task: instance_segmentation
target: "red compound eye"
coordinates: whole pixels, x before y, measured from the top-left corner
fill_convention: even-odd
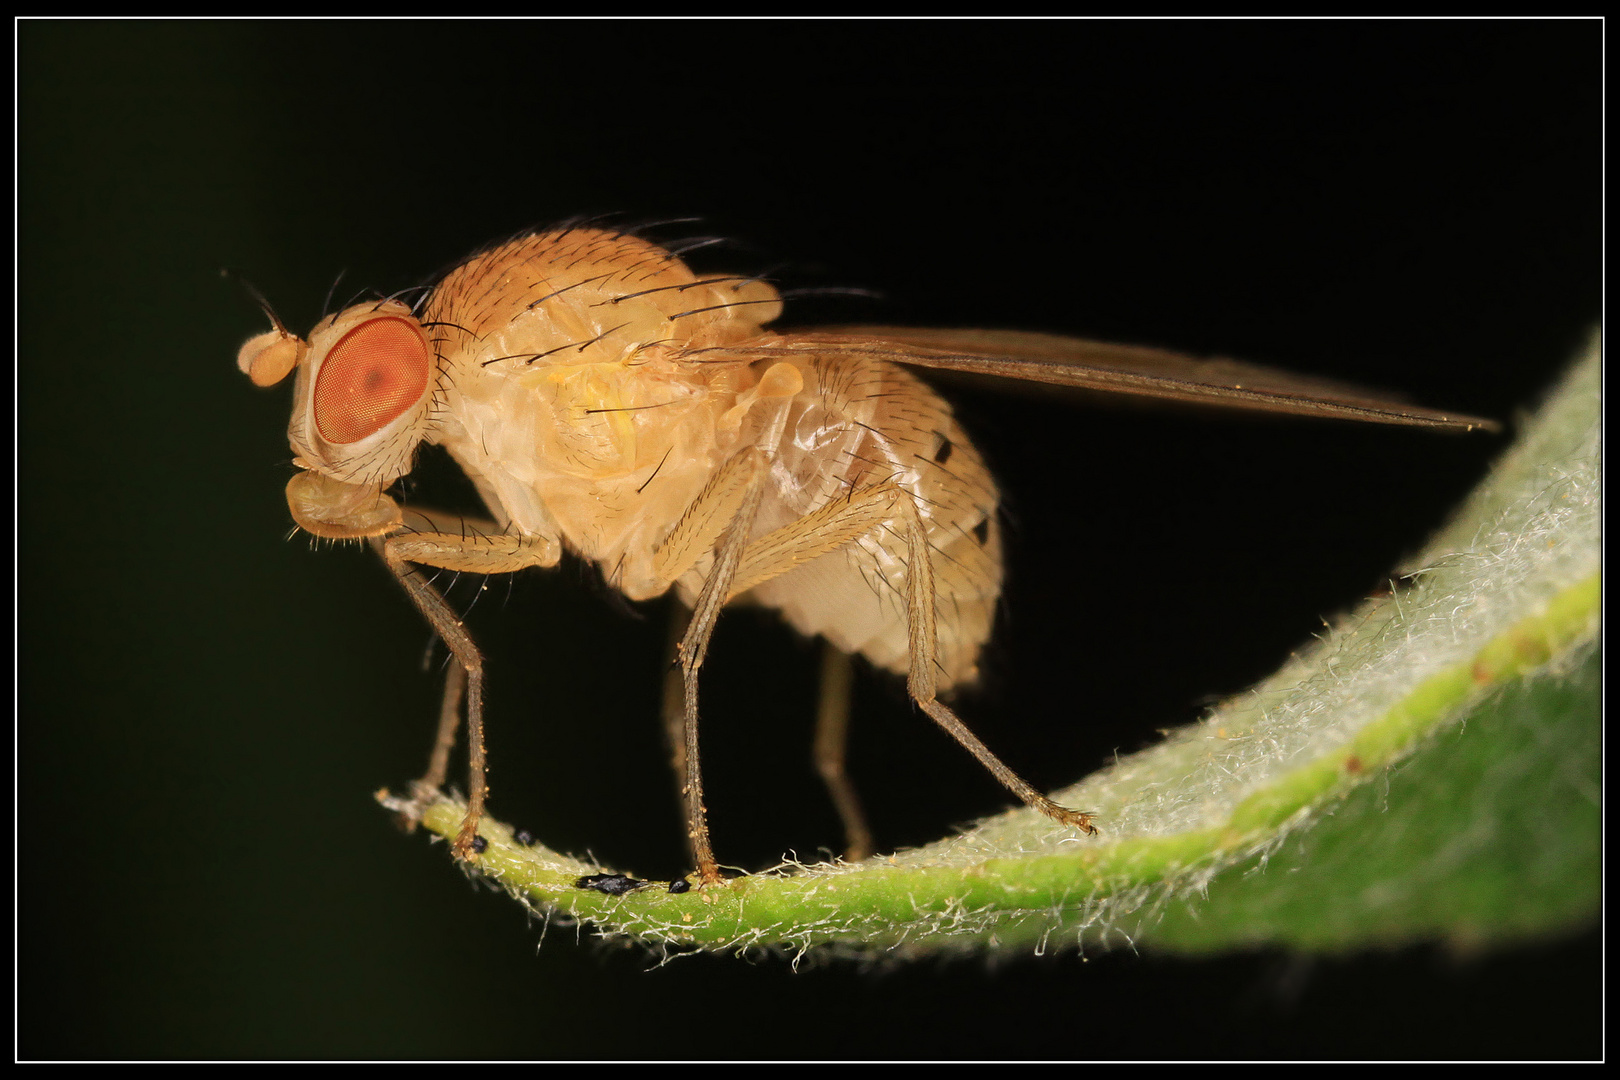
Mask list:
[[[329,351],[319,373],[313,395],[314,422],[323,439],[335,444],[349,444],[365,439],[393,422],[419,401],[427,385],[433,356],[419,329],[412,322],[395,316],[369,320],[344,335]]]

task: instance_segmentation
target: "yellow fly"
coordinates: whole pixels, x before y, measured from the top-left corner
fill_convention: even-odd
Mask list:
[[[1031,787],[984,746],[937,695],[974,680],[1002,584],[997,485],[946,403],[905,367],[946,369],[1230,407],[1449,429],[1495,428],[1491,421],[1413,407],[1376,394],[1234,362],[1028,332],[859,327],[780,333],[765,329],[783,310],[777,291],[757,277],[694,275],[675,254],[635,236],[588,226],[525,235],[475,254],[453,268],[413,307],[391,299],[356,305],[321,321],[304,340],[277,324],[241,347],[238,366],[262,387],[298,372],[289,437],[300,470],[285,491],[296,524],[317,537],[369,540],[455,656],[430,769],[413,790],[421,801],[442,785],[465,693],[471,764],[468,806],[453,850],[471,861],[486,795],[481,656],[459,619],[412,564],[488,574],[556,565],[565,549],[600,566],[612,586],[637,601],[674,591],[690,612],[666,709],[700,886],[722,881],[708,835],[698,751],[698,676],[720,608],[740,597],[777,609],[798,630],[906,677],[911,698],[1023,801],[1062,824],[1094,834],[1090,814],[1061,806]],[[384,490],[408,472],[422,443],[443,444],[476,485],[493,519],[480,521],[399,505]],[[870,835],[843,769],[848,668],[828,664],[815,756],[844,822],[851,857],[870,852]]]

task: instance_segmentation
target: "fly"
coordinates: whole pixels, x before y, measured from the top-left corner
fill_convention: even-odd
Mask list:
[[[871,853],[870,832],[844,769],[850,655],[904,676],[911,699],[1023,802],[1074,831],[1096,833],[1091,813],[1059,805],[1015,774],[970,731],[940,696],[974,680],[1003,583],[997,485],[946,403],[908,369],[935,368],[1244,409],[1456,430],[1497,429],[1494,421],[1411,406],[1379,394],[1233,361],[1030,332],[859,326],[779,333],[766,328],[783,310],[776,289],[756,277],[694,275],[676,253],[636,236],[584,225],[527,234],[470,255],[412,305],[391,298],[356,305],[324,319],[303,339],[279,324],[243,345],[237,364],[260,387],[296,374],[290,441],[299,471],[285,491],[296,524],[316,537],[368,541],[453,653],[433,756],[413,792],[419,803],[437,793],[464,713],[470,748],[469,799],[453,852],[475,862],[486,795],[482,656],[456,615],[414,566],[490,574],[557,565],[565,549],[604,568],[612,585],[634,601],[674,592],[690,614],[677,639],[665,710],[700,888],[724,882],[709,840],[698,748],[698,677],[721,607],[742,598],[776,609],[796,630],[828,641],[814,757],[844,824],[850,858]],[[483,521],[399,504],[384,491],[408,472],[421,445],[442,444],[474,482],[491,517]]]

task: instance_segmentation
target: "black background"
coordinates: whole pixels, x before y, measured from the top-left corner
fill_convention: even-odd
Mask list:
[[[419,670],[428,632],[368,553],[287,540],[286,390],[254,392],[232,360],[263,319],[220,267],[245,272],[300,329],[317,318],[329,283],[399,289],[490,238],[578,214],[704,218],[657,235],[734,237],[696,262],[703,269],[772,270],[784,286],[858,286],[883,299],[800,300],[789,318],[1039,329],[1218,353],[1400,389],[1425,403],[1511,420],[1544,390],[1599,315],[1600,25],[1593,22],[23,22],[19,46],[20,1054],[25,1057],[1074,1058],[1591,1056],[1599,1053],[1597,936],[1465,959],[1428,945],[1337,960],[1261,952],[1199,962],[1132,953],[926,964],[887,974],[699,956],[650,972],[647,957],[528,925],[515,904],[466,882],[440,847],[395,833],[369,793],[420,771],[436,706],[436,675]],[[1010,583],[987,686],[961,706],[981,737],[1042,788],[1068,783],[1265,674],[1330,616],[1377,587],[1480,476],[1505,439],[1074,405],[1038,395],[969,394],[958,407],[1007,487]],[[556,846],[652,877],[681,872],[680,825],[655,718],[666,610],[613,603],[577,563],[491,584],[471,618],[490,655],[493,810]],[[807,765],[815,652],[762,614],[724,619],[705,676],[705,758],[715,839],[725,860],[754,867],[837,844],[837,825]],[[907,705],[896,682],[867,675],[859,689],[853,766],[884,845],[917,844],[1008,802],[992,780]],[[423,500],[454,500],[453,476],[426,463]]]

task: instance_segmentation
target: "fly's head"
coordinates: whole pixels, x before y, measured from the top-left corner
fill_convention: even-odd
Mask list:
[[[390,533],[401,523],[400,508],[382,489],[410,470],[415,450],[429,431],[439,365],[435,349],[422,325],[405,304],[389,300],[354,306],[321,321],[304,340],[280,325],[244,343],[238,354],[238,367],[259,386],[271,386],[297,370],[289,439],[301,472],[287,485],[288,504],[299,527],[315,535],[335,539],[357,539]]]

